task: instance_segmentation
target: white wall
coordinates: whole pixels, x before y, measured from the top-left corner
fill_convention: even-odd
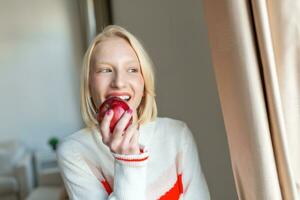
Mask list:
[[[81,128],[83,125],[80,114],[79,99],[79,77],[80,69],[83,53],[83,45],[80,31],[79,16],[79,9],[75,0],[29,0],[25,1],[15,0],[0,0],[0,92],[0,140],[19,138],[26,142],[27,145],[33,149],[43,148],[47,146],[47,141],[50,136],[56,136],[61,137],[69,134]]]
[[[112,3],[114,23],[123,26],[136,35],[144,42],[146,47],[156,66],[157,87],[157,97],[159,116],[168,116],[186,121],[193,132],[197,141],[202,165],[210,189],[212,200],[229,200],[238,199],[235,191],[228,150],[226,135],[221,111],[209,51],[206,26],[204,23],[201,0],[162,0],[113,0]]]

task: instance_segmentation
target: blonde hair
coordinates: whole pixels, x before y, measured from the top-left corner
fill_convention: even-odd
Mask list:
[[[155,92],[154,71],[153,64],[151,60],[140,41],[138,39],[125,29],[119,26],[115,25],[110,25],[105,27],[103,31],[94,38],[87,50],[84,56],[81,77],[81,111],[82,117],[87,127],[94,127],[98,125],[97,116],[97,109],[94,104],[92,99],[89,85],[90,75],[90,69],[91,57],[94,49],[97,44],[109,38],[114,37],[119,37],[124,39],[129,42],[131,46],[135,51],[140,63],[142,75],[144,79],[144,95],[140,104],[137,109],[138,120],[137,123],[142,124],[155,120],[157,116],[157,108],[155,98]]]

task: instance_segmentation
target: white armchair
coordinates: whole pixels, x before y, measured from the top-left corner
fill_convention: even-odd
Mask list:
[[[21,200],[25,199],[28,194],[30,193],[33,188],[34,184],[33,172],[32,153],[28,151],[22,143],[18,141],[8,141],[4,142],[0,142],[0,200]]]

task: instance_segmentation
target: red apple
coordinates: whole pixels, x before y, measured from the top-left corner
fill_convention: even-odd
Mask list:
[[[113,97],[109,98],[102,103],[99,108],[99,112],[97,118],[100,124],[104,117],[106,112],[110,109],[113,110],[114,113],[110,123],[110,133],[113,133],[113,131],[117,123],[124,113],[130,108],[127,103],[127,102],[122,99],[118,97]],[[129,121],[124,130],[125,131],[132,122],[133,121],[133,117],[131,117]]]

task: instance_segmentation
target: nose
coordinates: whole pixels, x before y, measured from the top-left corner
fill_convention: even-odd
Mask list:
[[[113,79],[111,83],[111,87],[116,88],[124,88],[126,85],[126,77],[119,72],[116,72],[113,77]]]

